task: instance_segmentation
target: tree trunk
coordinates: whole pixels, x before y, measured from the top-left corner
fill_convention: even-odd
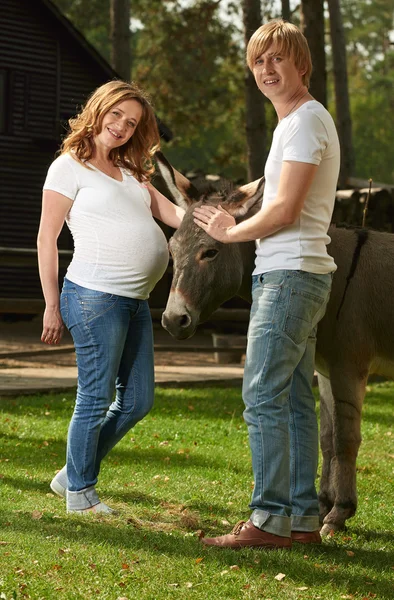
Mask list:
[[[354,153],[352,141],[352,128],[348,87],[346,55],[346,44],[340,9],[339,0],[328,0],[330,20],[330,30],[333,61],[335,88],[336,110],[336,116],[338,132],[341,148],[341,165],[339,181],[340,187],[345,187],[348,179],[351,175],[353,171],[354,161]]]
[[[290,3],[290,0],[283,0],[281,1],[282,9],[282,16],[283,20],[288,21],[290,22],[291,20]]]
[[[130,0],[110,0],[110,17],[111,29],[110,33],[111,45],[111,66],[123,79],[128,80],[131,78],[131,55],[130,44],[131,40],[130,21]]]
[[[264,97],[256,85],[254,77],[250,69],[246,67],[245,82],[246,120],[246,133],[248,164],[248,180],[252,181],[261,177],[264,173],[264,167],[267,155],[266,148],[266,123],[265,114]],[[261,26],[262,22],[260,0],[242,0],[245,48],[253,32]]]
[[[314,98],[327,107],[327,94],[326,85],[327,79],[324,41],[324,0],[302,0],[301,5],[301,29],[307,40],[311,53],[313,69],[310,85],[310,92]]]

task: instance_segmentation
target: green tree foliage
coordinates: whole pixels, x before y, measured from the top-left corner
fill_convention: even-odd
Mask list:
[[[133,33],[132,40],[134,69],[131,77],[143,86],[151,95],[158,115],[174,133],[174,139],[165,149],[167,155],[181,169],[199,169],[238,179],[244,179],[246,174],[246,155],[244,125],[244,87],[243,50],[239,42],[241,34],[230,20],[223,22],[219,16],[220,4],[217,0],[198,0],[191,2],[174,0],[131,0],[131,17],[140,20],[142,27]],[[56,0],[57,5],[94,46],[108,59],[109,55],[109,0]]]
[[[390,126],[394,109],[394,45],[390,43],[390,35],[394,28],[394,5],[392,0],[342,0],[342,11],[348,46],[348,67],[353,129],[353,138],[356,160],[355,175],[364,178],[372,177],[375,181],[394,182],[394,129]]]
[[[131,17],[140,20],[142,28],[135,31],[132,37],[132,48],[134,65],[133,78],[144,86],[152,95],[158,116],[173,130],[175,138],[164,150],[179,169],[201,169],[206,172],[219,173],[233,179],[243,179],[246,175],[244,72],[244,56],[240,2],[220,0],[131,0]],[[348,48],[348,68],[353,128],[353,141],[356,157],[355,176],[389,183],[394,181],[394,130],[391,126],[394,100],[394,46],[389,42],[394,28],[393,17],[394,9],[393,0],[341,0],[341,7]],[[108,61],[110,57],[109,34],[109,0],[52,0]],[[282,4],[276,0],[264,0],[262,4],[263,21],[279,16]],[[327,45],[328,101],[330,111],[335,115],[330,49]],[[268,133],[267,142],[277,120],[270,103],[266,103]],[[293,22],[299,24],[298,3],[292,0],[290,4]],[[223,19],[223,5],[234,14],[234,19]]]
[[[229,23],[223,23],[219,17],[219,2],[210,0],[201,0],[188,5],[180,1],[160,1],[160,8],[151,4],[138,16],[146,26],[136,34],[135,63],[136,67],[133,75],[152,95],[159,115],[174,132],[175,138],[166,152],[179,168],[201,169],[234,177],[244,177],[245,162],[244,119],[243,57],[236,39],[237,30]]]

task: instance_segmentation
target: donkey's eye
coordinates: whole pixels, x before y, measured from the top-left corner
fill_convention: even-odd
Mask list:
[[[209,259],[207,260],[215,258],[218,253],[218,250],[216,249],[208,249],[201,254],[201,258],[202,260]]]

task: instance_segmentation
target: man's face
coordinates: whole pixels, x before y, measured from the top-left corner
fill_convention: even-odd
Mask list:
[[[253,73],[258,87],[263,94],[273,102],[276,100],[288,100],[303,84],[302,80],[303,70],[299,71],[290,57],[284,55],[278,52],[273,43],[266,52],[257,57],[253,66]]]

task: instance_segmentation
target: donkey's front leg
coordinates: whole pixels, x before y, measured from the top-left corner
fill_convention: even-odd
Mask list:
[[[320,513],[320,519],[322,523],[324,519],[332,509],[335,501],[334,489],[330,485],[330,474],[331,462],[334,453],[333,442],[333,422],[334,400],[331,388],[330,379],[318,373],[318,381],[320,401],[320,443],[322,454],[322,471],[320,481],[319,499]]]
[[[330,372],[331,387],[333,395],[333,455],[331,461],[329,476],[329,488],[334,497],[334,505],[330,512],[325,516],[322,534],[326,535],[332,530],[336,531],[344,528],[346,520],[355,514],[357,505],[356,474],[356,460],[361,440],[361,412],[365,391],[367,376],[362,377],[359,372],[355,373],[354,364],[345,366],[343,362],[341,368],[333,368]]]

